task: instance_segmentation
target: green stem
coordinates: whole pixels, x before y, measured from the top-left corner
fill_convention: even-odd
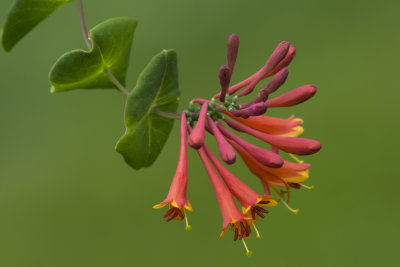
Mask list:
[[[86,43],[89,49],[93,48],[92,47],[92,44],[89,38],[87,27],[85,21],[84,11],[83,6],[82,0],[79,0],[78,3],[79,7],[80,23],[83,36]]]
[[[153,107],[153,111],[159,115],[160,115],[167,118],[172,119],[180,119],[181,117],[181,115],[180,114],[165,112],[161,110],[157,107],[155,107],[157,106]]]
[[[85,20],[83,5],[83,4],[82,0],[79,0],[78,3],[79,7],[80,23],[83,36],[86,43],[89,49],[92,49],[92,43],[90,39],[89,40],[89,36]],[[129,91],[119,82],[113,74],[110,69],[106,68],[106,72],[110,79],[116,86],[120,91],[127,95],[129,95]]]
[[[106,71],[111,81],[116,85],[119,90],[127,95],[129,95],[129,91],[119,82],[110,70],[110,69],[107,68]]]

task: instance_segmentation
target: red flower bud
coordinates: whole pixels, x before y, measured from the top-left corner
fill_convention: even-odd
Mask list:
[[[242,92],[238,94],[238,97],[247,95],[253,91],[255,87],[258,83],[260,81],[274,69],[286,55],[288,51],[290,46],[288,42],[286,41],[282,41],[277,47],[274,51],[270,58],[269,58],[264,66],[260,70],[251,82]]]
[[[305,85],[298,88],[292,90],[275,98],[268,100],[266,103],[268,107],[288,107],[296,105],[306,101],[315,95],[316,91],[317,88],[313,85]]]
[[[232,34],[229,38],[227,45],[227,58],[228,66],[231,71],[231,73],[233,72],[234,68],[238,53],[239,45],[239,39],[238,35],[234,34]]]
[[[236,155],[235,151],[231,145],[230,145],[222,134],[217,127],[212,119],[208,116],[207,115],[207,119],[208,123],[211,133],[215,136],[218,146],[219,153],[223,161],[227,163],[227,164],[231,164],[235,163],[236,159]]]
[[[221,102],[225,102],[225,97],[228,90],[231,77],[231,71],[229,67],[227,66],[222,66],[220,69],[219,73],[219,77],[221,88],[221,93],[219,98]]]
[[[225,128],[222,124],[218,123],[217,125],[222,134],[223,134],[228,138],[242,147],[256,159],[262,164],[271,168],[280,168],[283,164],[284,163],[283,159],[279,155],[274,153],[270,151],[256,146],[249,143],[238,137]]]
[[[267,109],[267,105],[263,102],[261,102],[252,105],[246,108],[237,110],[231,110],[230,113],[237,117],[248,118],[251,116],[257,116],[261,115],[265,113]]]
[[[205,136],[205,121],[207,113],[208,107],[208,103],[206,102],[202,104],[198,120],[193,130],[190,134],[188,144],[193,148],[198,149],[204,144]]]

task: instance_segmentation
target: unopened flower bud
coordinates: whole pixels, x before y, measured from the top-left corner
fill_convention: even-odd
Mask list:
[[[238,35],[234,34],[232,34],[229,38],[227,45],[227,60],[229,69],[233,72],[234,66],[237,58],[239,45],[239,39]]]
[[[306,101],[315,95],[317,89],[316,86],[312,85],[305,85],[300,87],[279,96],[275,98],[269,100],[265,103],[270,107],[288,107],[296,105]]]
[[[280,63],[282,59],[284,59],[290,47],[289,42],[285,41],[284,41],[279,44],[265,64],[254,79],[243,91],[238,94],[239,97],[244,96],[252,92],[259,81],[260,81],[267,75]]]
[[[229,88],[229,85],[231,77],[231,71],[229,67],[227,66],[222,66],[220,69],[219,73],[219,77],[221,88],[221,93],[219,98],[222,103],[223,101],[224,103],[226,94]]]
[[[188,143],[192,148],[198,149],[204,144],[205,134],[205,121],[207,113],[208,106],[208,102],[206,102],[202,104],[198,120],[193,130],[190,135]]]

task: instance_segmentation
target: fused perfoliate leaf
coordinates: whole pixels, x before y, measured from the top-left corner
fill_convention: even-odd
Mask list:
[[[121,153],[128,164],[135,169],[151,166],[159,155],[172,129],[174,120],[166,118],[154,112],[154,107],[166,112],[176,112],[180,93],[178,83],[177,56],[175,51],[171,50],[165,50],[155,56],[140,74],[135,88],[130,94],[127,99],[125,111],[125,119],[126,131],[117,144],[116,150]]]
[[[5,51],[9,52],[19,41],[42,21],[45,19],[57,9],[63,5],[71,1],[72,0],[16,0],[9,11],[7,17],[4,27],[2,35],[2,45]]]
[[[52,68],[49,75],[49,79],[52,86],[51,92],[53,93],[77,89],[115,88],[114,84],[110,79],[107,73],[108,68],[118,81],[125,86],[126,77],[132,41],[137,24],[136,20],[129,18],[122,17],[110,19],[94,27],[89,33],[89,37],[92,42],[92,48],[90,51],[78,50],[74,50],[66,53],[60,57]]]

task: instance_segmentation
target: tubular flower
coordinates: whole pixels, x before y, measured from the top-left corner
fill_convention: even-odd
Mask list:
[[[155,209],[158,209],[163,207],[168,204],[169,208],[164,216],[167,222],[173,219],[176,220],[181,220],[186,219],[186,230],[190,230],[192,228],[188,223],[186,214],[186,210],[192,211],[192,207],[190,203],[187,198],[186,194],[188,181],[187,162],[187,150],[186,146],[187,138],[187,127],[186,116],[185,112],[182,112],[181,117],[180,142],[180,151],[178,163],[176,171],[168,194],[165,200],[158,204],[152,207]]]
[[[214,166],[215,167],[229,189],[230,191],[241,204],[243,213],[247,219],[249,225],[254,225],[257,219],[257,215],[264,218],[264,214],[269,212],[262,207],[269,206],[276,206],[277,202],[273,200],[271,195],[259,195],[238,178],[231,173],[215,156],[207,146],[204,146],[204,150]]]
[[[251,254],[244,240],[250,237],[254,227],[257,239],[261,238],[255,225],[259,217],[264,218],[268,211],[264,207],[272,207],[281,203],[296,215],[300,210],[290,208],[289,203],[291,189],[314,189],[304,184],[309,177],[310,164],[304,162],[293,155],[308,155],[316,153],[322,148],[318,141],[297,137],[304,132],[302,125],[303,120],[292,116],[286,119],[264,116],[269,108],[288,107],[299,104],[311,98],[316,92],[315,85],[305,85],[274,98],[269,98],[283,86],[289,74],[287,67],[294,58],[296,51],[293,45],[286,41],[280,43],[261,69],[243,81],[230,86],[238,54],[239,40],[235,33],[229,37],[227,48],[227,61],[219,70],[220,91],[211,100],[196,98],[191,101],[187,110],[181,114],[181,148],[177,170],[167,198],[154,208],[158,208],[168,204],[170,208],[164,216],[169,220],[186,218],[186,210],[192,210],[186,198],[187,177],[186,136],[189,130],[188,145],[197,151],[210,179],[223,219],[221,238],[229,228],[233,231],[234,240],[242,240],[249,257]],[[231,165],[237,161],[236,154],[237,152],[251,173],[255,175],[261,182],[263,193],[259,194],[231,172],[222,162]],[[257,94],[251,101],[243,104],[240,97],[251,94],[263,80],[272,76],[272,78]],[[223,162],[218,159],[206,144],[206,130],[214,137],[218,146],[218,154]],[[265,142],[267,146],[257,146],[236,135],[232,130],[247,134]],[[279,153],[288,153],[296,162],[286,161]],[[234,198],[241,204],[241,210],[237,207]],[[225,127],[224,121],[230,128]]]

